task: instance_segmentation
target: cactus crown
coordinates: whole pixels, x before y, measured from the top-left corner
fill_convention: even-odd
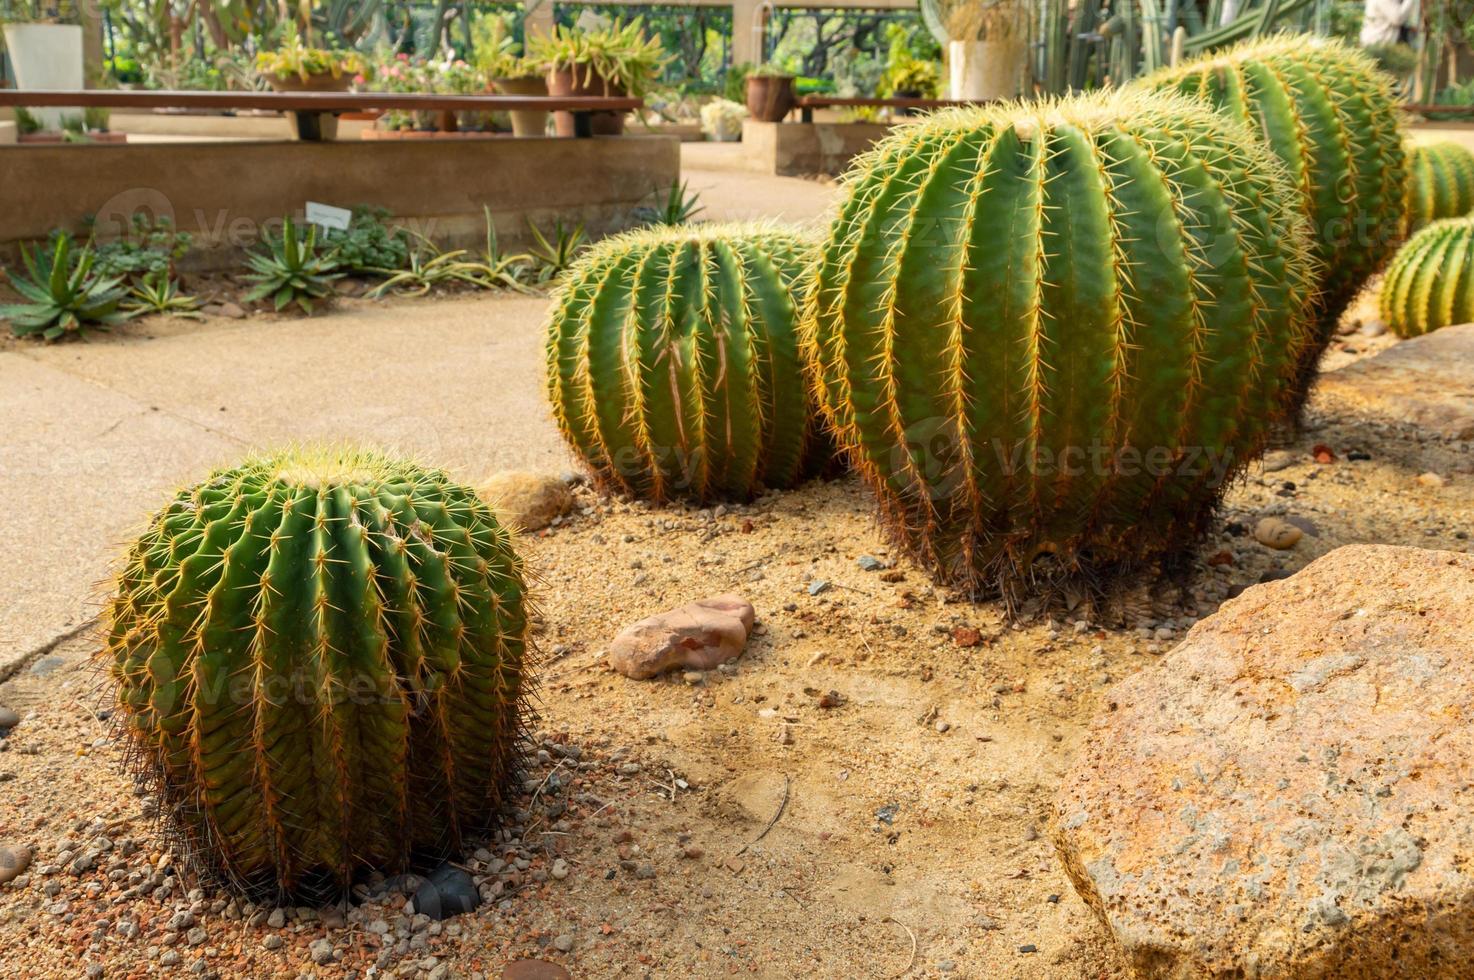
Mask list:
[[[603,485],[656,500],[679,496],[698,500],[749,497],[763,487],[788,487],[801,480],[824,454],[815,441],[803,367],[798,352],[793,292],[812,257],[814,243],[810,235],[765,222],[648,228],[615,236],[589,249],[570,272],[550,311],[547,352],[549,395],[560,429]]]
[[[1224,482],[1257,451],[1271,422],[1281,416],[1286,373],[1307,341],[1316,270],[1305,227],[1279,162],[1241,125],[1182,95],[1135,91],[942,111],[896,131],[858,159],[846,180],[848,195],[824,245],[804,314],[804,337],[819,376],[820,403],[840,442],[878,493],[886,522],[900,542],[950,582],[1007,595],[1041,574],[1034,561],[1046,553],[1063,575],[1124,570],[1189,539],[1215,504]],[[1213,453],[1224,464],[1213,472],[1192,469]]]
[[[121,723],[139,774],[153,782],[163,815],[193,859],[251,894],[316,894],[347,887],[354,872],[366,866],[401,871],[415,858],[444,856],[493,823],[512,772],[522,713],[528,615],[523,571],[506,532],[474,493],[437,472],[361,450],[311,449],[254,457],[181,492],[153,520],[128,555],[111,604],[103,659],[116,683]]]
[[[1442,327],[1474,321],[1474,216],[1435,221],[1414,235],[1393,259],[1383,283],[1379,299],[1381,316],[1390,330],[1404,338],[1420,335]]]

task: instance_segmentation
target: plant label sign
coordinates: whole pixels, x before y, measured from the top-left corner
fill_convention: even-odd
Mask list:
[[[352,215],[351,210],[319,203],[308,201],[305,210],[305,220],[310,224],[316,225],[325,230],[335,230],[346,231],[349,227]]]

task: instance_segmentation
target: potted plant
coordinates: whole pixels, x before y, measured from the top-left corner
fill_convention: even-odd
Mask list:
[[[938,66],[935,62],[914,57],[907,51],[897,51],[893,49],[888,67],[879,87],[879,93],[883,96],[937,99],[940,82]],[[914,109],[904,108],[899,110],[899,115],[908,116],[915,113]]]
[[[4,41],[14,70],[17,89],[80,90],[84,89],[83,30],[78,24],[68,22],[75,19],[76,11],[74,2],[21,1],[9,5],[9,17],[3,28]],[[46,130],[60,130],[64,119],[76,111],[59,108],[32,109],[32,115]]]
[[[306,46],[294,29],[278,50],[259,53],[256,64],[259,74],[265,78],[274,90],[281,92],[301,92],[308,91],[345,92],[349,90],[355,78],[364,68],[362,60],[356,52],[331,50]]]
[[[740,139],[742,131],[742,123],[747,114],[746,110],[741,104],[720,98],[716,98],[702,107],[700,113],[702,131],[713,141],[724,142],[736,141]]]
[[[626,96],[643,97],[667,61],[658,38],[644,38],[642,17],[636,17],[628,23],[590,31],[555,26],[553,34],[532,41],[533,58],[547,70],[549,94],[556,96]],[[617,135],[623,132],[624,113],[600,112],[592,114],[591,127],[596,135]],[[574,136],[574,121],[571,113],[558,111],[554,116],[558,136]]]
[[[521,56],[518,43],[508,30],[506,20],[493,12],[478,19],[473,28],[474,55],[473,63],[494,90],[499,94],[518,96],[546,96],[548,91],[547,79],[540,73],[538,64]],[[541,110],[512,110],[510,116],[515,137],[540,137],[546,134],[548,112]]]
[[[277,92],[347,92],[365,67],[357,53],[308,47],[294,28],[288,32],[286,39],[277,50],[259,53],[256,60],[257,71]],[[293,113],[300,138],[336,139],[339,117],[334,113],[299,113]]]
[[[772,64],[764,64],[748,74],[746,78],[746,104],[749,115],[754,119],[765,122],[782,122],[795,105],[795,76]]]

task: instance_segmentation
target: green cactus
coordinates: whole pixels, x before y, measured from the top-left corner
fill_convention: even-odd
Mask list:
[[[1474,154],[1459,143],[1445,142],[1411,147],[1409,151],[1409,176],[1407,186],[1407,222],[1409,231],[1416,231],[1438,220],[1465,216],[1474,211]]]
[[[1395,256],[1383,281],[1379,300],[1381,316],[1388,328],[1402,338],[1418,336],[1442,327],[1474,321],[1474,216],[1436,221],[1415,234]]]
[[[557,422],[570,445],[586,461],[601,484],[647,499],[746,499],[763,488],[786,488],[802,480],[823,458],[798,348],[793,288],[813,256],[814,243],[803,233],[763,224],[714,224],[644,229],[609,238],[589,249],[569,272],[551,310],[547,347],[549,395]]]
[[[817,367],[821,408],[853,462],[878,492],[883,520],[901,544],[950,584],[1016,598],[1030,581],[1096,581],[1182,549],[1208,519],[1225,483],[1260,450],[1270,426],[1283,415],[1286,382],[1312,332],[1314,270],[1306,226],[1279,165],[1243,125],[1179,95],[1136,91],[942,112],[890,135],[859,160],[847,179],[848,195],[821,255],[802,321],[806,348]]]
[[[1144,78],[1141,84],[1204,98],[1221,111],[1259,130],[1299,190],[1299,206],[1312,227],[1316,257],[1322,269],[1318,343],[1307,348],[1292,395],[1297,416],[1316,374],[1318,363],[1344,310],[1364,284],[1392,255],[1401,239],[1406,168],[1393,82],[1368,56],[1340,42],[1300,34],[1246,42]]]
[[[523,570],[506,533],[483,501],[442,474],[368,452],[322,448],[251,458],[175,495],[133,547],[117,582],[102,658],[115,683],[122,726],[140,775],[154,784],[163,815],[199,865],[250,894],[317,895],[345,889],[359,869],[403,870],[413,861],[443,857],[493,826],[514,771],[524,695],[528,613]]]

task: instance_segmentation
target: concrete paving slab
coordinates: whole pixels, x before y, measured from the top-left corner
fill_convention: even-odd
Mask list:
[[[1474,439],[1474,323],[1443,328],[1429,334],[1399,343],[1380,353],[1322,375],[1315,392],[1315,397],[1395,422],[1414,424],[1431,434],[1445,438],[1465,440]]]
[[[91,617],[99,608],[112,558],[122,550],[128,535],[176,484],[214,459],[230,455],[236,444],[136,396],[96,384],[14,351],[0,354],[0,497],[5,502],[0,527],[0,562],[13,586],[0,609],[0,677],[15,662]]]
[[[561,470],[571,465],[548,412],[543,387],[542,329],[546,298],[479,295],[430,300],[354,301],[329,314],[311,318],[251,319],[225,324],[217,319],[204,327],[155,321],[86,345],[60,345],[31,351],[36,360],[109,388],[134,394],[242,447],[265,450],[293,442],[350,441],[385,447],[448,469],[459,478],[475,483],[497,469]],[[138,335],[145,328],[155,339],[147,342]]]
[[[740,144],[732,143],[682,143],[682,176],[691,190],[700,194],[705,211],[698,216],[702,220],[755,220],[765,218],[798,223],[821,223],[827,221],[830,209],[841,195],[839,185],[831,180],[785,177],[751,172],[745,169]]]

